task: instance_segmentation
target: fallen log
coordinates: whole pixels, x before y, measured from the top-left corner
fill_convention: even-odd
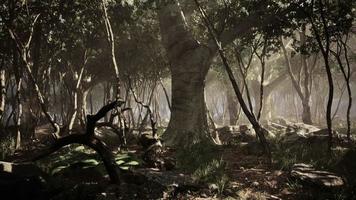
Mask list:
[[[102,118],[111,110],[124,103],[120,101],[116,101],[104,106],[94,115],[87,115],[87,122],[86,129],[84,133],[76,133],[65,136],[61,138],[55,139],[55,142],[48,148],[40,151],[40,154],[33,157],[28,160],[31,161],[35,161],[45,157],[57,151],[63,147],[75,143],[84,145],[89,147],[96,151],[101,158],[112,183],[120,183],[120,168],[116,164],[114,157],[111,152],[102,141],[95,136],[94,131],[97,122]]]

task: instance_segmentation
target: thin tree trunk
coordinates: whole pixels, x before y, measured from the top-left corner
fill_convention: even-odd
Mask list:
[[[3,60],[0,66],[0,127],[2,127],[2,122],[5,112],[5,108],[6,90],[6,78],[5,71],[4,60]]]
[[[315,35],[315,38],[317,42],[323,56],[327,77],[329,88],[328,93],[328,97],[326,113],[326,119],[329,136],[328,147],[329,155],[331,155],[332,141],[333,134],[332,127],[331,111],[332,107],[334,91],[333,79],[331,69],[329,63],[330,43],[330,39],[328,27],[325,17],[324,8],[325,8],[323,4],[322,0],[318,0],[318,2],[320,10],[320,14],[323,27],[323,31],[325,38],[325,47],[323,44],[322,38],[320,34],[317,29],[316,25],[313,19],[310,15],[309,17],[311,21],[313,31]]]
[[[16,132],[16,136],[15,149],[19,149],[21,146],[21,123],[23,113],[23,109],[21,99],[21,93],[22,77],[19,77],[17,84],[16,94],[17,102],[17,113],[16,128],[17,128]]]
[[[252,113],[248,108],[244,100],[240,90],[234,77],[233,72],[229,65],[225,56],[220,42],[218,41],[214,31],[211,27],[212,26],[207,17],[204,10],[200,7],[200,5],[197,0],[195,0],[195,2],[200,12],[209,31],[209,32],[214,40],[216,45],[217,46],[219,55],[222,61],[226,71],[228,75],[237,97],[239,101],[240,105],[246,116],[252,125],[259,139],[270,163],[272,162],[272,157],[268,142],[267,141],[264,134],[268,134],[268,131],[261,126],[258,121]]]
[[[115,88],[115,98],[116,100],[120,100],[121,90],[121,83],[119,69],[116,59],[115,48],[115,43],[113,31],[111,25],[107,11],[107,7],[108,3],[107,0],[102,0],[102,4],[103,16],[105,24],[106,30],[107,38],[110,48],[111,52],[111,56],[112,62],[114,68],[115,74],[115,79],[116,77],[115,83],[116,87]]]
[[[310,85],[309,81],[311,80],[310,75],[310,71],[306,56],[302,52],[301,56],[303,69],[304,75],[304,85],[303,83],[304,89],[304,97],[302,101],[303,108],[303,112],[302,117],[303,123],[310,124],[312,124],[311,114],[310,101],[310,95],[311,97],[310,90]],[[303,24],[302,29],[302,30],[300,33],[300,37],[301,43],[303,47],[305,46],[306,38],[305,31],[306,33],[306,28]]]
[[[47,119],[55,130],[53,134],[57,138],[60,131],[60,128],[58,124],[54,121],[52,117],[49,113],[47,109],[47,107],[45,103],[44,98],[34,77],[32,73],[32,63],[28,61],[29,51],[29,49],[33,34],[33,28],[36,23],[39,16],[40,15],[37,15],[31,26],[30,35],[26,44],[25,45],[21,44],[20,40],[19,39],[12,29],[8,28],[8,30],[13,41],[15,42],[16,46],[21,58],[25,65],[25,69],[31,82],[32,82],[36,95],[36,96],[41,108]]]
[[[345,80],[346,78],[346,83],[348,94],[348,100],[347,117],[347,137],[350,142],[351,138],[351,120],[350,115],[352,104],[353,99],[352,98],[352,94],[350,81],[351,75],[351,69],[349,60],[347,47],[346,43],[343,43],[344,50],[344,54],[347,68],[347,75],[343,69],[343,73]]]
[[[86,62],[87,61],[85,61],[80,71],[76,85],[76,87],[74,89],[74,101],[73,110],[74,112],[71,117],[70,122],[68,128],[70,134],[72,130],[75,123],[75,120],[77,119],[78,111],[79,113],[81,108],[78,105],[79,99],[78,98],[78,93],[83,91],[78,91],[80,90],[80,86],[81,84],[84,71]],[[81,102],[83,100],[81,99],[80,99]],[[86,60],[86,58],[84,59]]]
[[[335,110],[333,116],[332,114],[332,119],[333,121],[336,116],[339,110],[341,104],[342,98],[346,88],[346,84],[344,84],[341,89],[339,85],[338,86],[339,90],[341,91],[340,94]]]
[[[348,94],[348,104],[346,118],[347,116],[347,136],[348,140],[351,140],[351,122],[350,115],[352,104],[352,95],[350,82],[351,72],[349,60],[348,55],[348,51],[346,43],[348,39],[348,36],[346,36],[346,38],[345,43],[342,39],[342,37],[338,42],[337,44],[338,52],[335,52],[331,51],[334,55],[336,59],[340,69],[343,75],[345,81]],[[342,50],[344,51],[344,57],[346,62],[347,72],[346,71],[343,63],[342,63],[340,55]],[[339,101],[337,109],[339,106],[340,101]],[[342,93],[343,95],[343,91],[344,91],[343,89]]]

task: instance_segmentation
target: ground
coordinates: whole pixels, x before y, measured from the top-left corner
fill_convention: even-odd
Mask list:
[[[290,172],[286,169],[283,169],[274,162],[270,165],[263,154],[259,153],[252,153],[242,145],[225,145],[217,146],[216,150],[222,155],[222,162],[226,164],[223,169],[223,174],[228,176],[226,183],[217,181],[210,183],[201,183],[196,181],[196,174],[179,169],[169,170],[162,170],[148,166],[141,160],[143,153],[142,148],[137,145],[131,145],[125,150],[125,154],[120,153],[116,155],[121,167],[127,167],[131,169],[133,173],[129,173],[125,178],[128,182],[120,186],[110,185],[108,177],[100,162],[94,151],[77,145],[72,146],[60,151],[37,163],[43,169],[47,172],[54,174],[55,178],[46,184],[45,188],[49,191],[45,195],[51,195],[51,199],[86,199],[197,199],[254,199],[258,200],[269,199],[300,200],[298,199],[315,199],[317,195],[321,194],[321,190],[311,187],[304,187],[290,176]],[[31,145],[30,149],[16,152],[15,156],[8,158],[8,161],[17,162],[26,159],[41,149],[43,145]],[[172,149],[164,153],[164,157],[174,157],[175,151]],[[344,198],[336,198],[337,190],[334,196],[330,197],[330,191],[328,191],[328,198],[322,196],[317,199],[342,199]],[[61,170],[54,173],[54,169]],[[136,161],[142,164],[137,165]],[[118,151],[114,149],[114,154]]]

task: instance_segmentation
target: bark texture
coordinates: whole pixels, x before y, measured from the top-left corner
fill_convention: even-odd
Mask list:
[[[194,39],[187,27],[183,13],[178,2],[174,1],[167,1],[160,6],[159,15],[160,28],[163,42],[170,64],[172,83],[172,107],[171,118],[167,129],[164,135],[165,142],[170,145],[192,144],[204,140],[208,138],[208,127],[205,104],[204,94],[205,80],[213,55],[209,48],[200,44],[197,40]]]

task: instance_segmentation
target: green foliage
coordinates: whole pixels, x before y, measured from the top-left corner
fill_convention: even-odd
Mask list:
[[[226,164],[222,159],[218,160],[215,159],[210,162],[206,164],[201,166],[196,170],[195,170],[193,174],[193,178],[199,183],[206,183],[213,184],[216,186],[218,194],[222,194],[222,193],[226,187],[229,182],[228,176],[225,174]]]
[[[127,153],[122,153],[124,154],[117,154],[115,158],[116,163],[120,168],[124,170],[128,170],[131,167],[137,166],[141,164],[142,162],[143,161],[139,159],[132,156]]]
[[[329,156],[327,150],[326,152],[327,146],[327,142],[316,145],[304,144],[296,144],[287,146],[283,146],[279,144],[275,144],[276,149],[272,152],[273,156],[273,160],[277,165],[280,168],[284,170],[290,170],[293,164],[302,162],[311,164],[316,167],[320,169],[334,169],[335,165],[345,152],[345,149],[337,147],[333,149],[333,155]]]
[[[199,168],[200,166],[205,165],[211,162],[212,160],[220,158],[220,154],[218,146],[214,145],[205,142],[201,142],[199,143],[193,144],[192,146],[184,149],[181,149],[177,150],[177,155],[178,167],[183,169],[189,172],[192,172]]]
[[[201,142],[193,145],[186,149],[177,151],[177,155],[178,167],[179,167],[193,174],[193,178],[196,182],[210,184],[215,185],[219,194],[223,192],[229,182],[228,176],[225,174],[226,164],[221,158],[220,150],[218,146],[205,142]]]
[[[77,169],[75,170],[85,169],[93,167],[96,167],[102,175],[106,174],[105,168],[99,156],[92,150],[87,148],[82,145],[71,145],[65,148],[64,148],[58,152],[53,156],[47,158],[40,161],[38,161],[38,165],[44,170],[52,175],[57,174],[64,170]],[[126,153],[122,154],[118,154],[115,156],[115,160],[119,167],[124,170],[128,170],[131,166],[132,167],[140,165],[141,160],[137,159],[131,155]]]
[[[300,182],[301,181],[295,180],[287,179],[287,184],[286,184],[289,189],[289,190],[294,191],[300,191],[298,190],[302,189],[303,186],[302,185]]]
[[[167,128],[161,127],[157,127],[157,132],[156,133],[160,138],[162,136],[166,129]]]
[[[0,140],[0,160],[4,160],[7,156],[12,155],[14,154],[15,148],[15,138],[11,137],[12,136],[8,136]]]

